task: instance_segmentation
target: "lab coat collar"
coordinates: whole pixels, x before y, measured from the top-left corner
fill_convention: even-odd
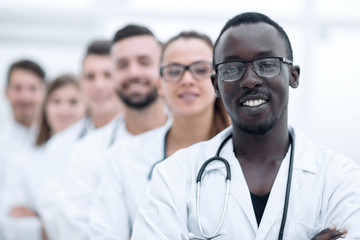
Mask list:
[[[264,239],[267,234],[270,230],[273,224],[277,218],[282,217],[285,196],[285,192],[287,181],[286,181],[288,174],[289,163],[290,157],[290,148],[281,165],[272,188],[267,205],[272,207],[267,207],[264,212],[260,226],[258,226],[253,208],[250,192],[243,173],[239,163],[233,152],[231,153],[228,148],[226,159],[229,159],[233,175],[233,183],[239,183],[239,185],[235,184],[231,185],[231,194],[245,213],[252,227],[255,235],[257,232],[256,240]],[[292,185],[291,192],[290,196],[294,195],[297,190],[299,185],[296,183]],[[226,147],[233,149],[232,143]]]
[[[294,143],[295,147],[294,152],[294,169],[302,170],[313,173],[318,173],[318,167],[315,160],[316,158],[315,153],[316,155],[315,147],[314,143],[306,137],[298,130],[293,128],[293,127],[289,126],[289,130],[293,129],[294,133]],[[214,140],[214,146],[219,146],[220,144],[233,130],[232,126],[230,126],[217,135]],[[231,145],[232,147],[232,142]]]
[[[274,224],[279,218],[281,220],[283,216],[284,205],[285,201],[286,190],[288,174],[289,172],[290,154],[292,146],[291,146],[288,151],[281,165],[272,187],[268,201],[259,227],[257,237],[256,235],[256,240],[265,239],[270,230]],[[294,196],[298,190],[300,185],[297,178],[295,179],[293,171],[292,181],[290,191],[290,197],[289,201],[291,202],[291,200]],[[277,229],[279,231],[275,234],[278,234],[280,230],[280,225]],[[295,155],[294,160],[295,162]]]
[[[319,167],[316,161],[317,158],[316,153],[317,151],[315,150],[316,146],[313,142],[307,138],[297,130],[298,131],[294,131],[294,143],[295,147],[294,154],[294,169],[302,171],[310,172],[314,174],[318,173]]]
[[[49,139],[46,144],[46,148],[49,150],[61,149],[62,144],[70,143],[74,142],[79,136],[80,133],[86,122],[86,118],[81,118],[81,119],[72,125],[56,134]]]
[[[34,125],[30,127],[28,127],[14,120],[13,122],[12,120],[12,123],[13,127],[20,130],[25,132],[34,131],[35,127]]]
[[[294,169],[302,170],[308,172],[314,173],[314,174],[318,172],[319,167],[315,161],[316,157],[315,155],[317,151],[315,151],[315,144],[300,132],[296,130],[289,126],[289,130],[292,129],[294,130],[294,143],[295,147],[294,152]],[[232,132],[232,125],[220,133],[217,137],[217,141],[213,145],[219,146],[222,141]],[[231,140],[231,151],[233,154],[233,146]],[[231,152],[230,151],[223,151],[225,152]],[[210,170],[212,168],[209,166]],[[212,167],[215,168],[215,165]]]
[[[256,240],[264,239],[278,218],[282,219],[283,208],[284,204],[288,172],[290,157],[290,148],[280,168],[271,191],[267,205],[272,207],[266,207],[260,226],[258,228],[253,208],[250,193],[241,168],[233,151],[233,144],[230,140],[224,147],[219,155],[228,160],[231,168],[232,180],[233,183],[230,187],[230,194],[233,198],[243,210],[247,217],[253,229],[254,233],[258,232]],[[294,147],[294,165],[292,182],[290,196],[290,204],[301,185],[303,171],[314,173],[317,173],[317,168],[314,155],[315,153],[314,148],[309,140],[299,133],[294,131],[294,144],[290,147]],[[219,146],[224,139],[231,133],[233,127],[229,127],[219,134],[216,141],[211,146]],[[221,163],[216,161],[216,163],[209,165],[206,171],[207,172],[217,169],[223,169],[226,167]],[[219,179],[219,184],[224,185],[223,179]]]
[[[280,168],[272,188],[267,205],[272,207],[266,207],[260,224],[256,240],[265,239],[277,219],[282,219],[286,188],[289,164],[290,160],[290,148]],[[294,143],[292,147],[294,147],[294,164],[291,187],[290,193],[289,206],[290,207],[302,183],[306,173],[311,173],[315,174],[318,172],[318,168],[316,164],[315,145],[307,138],[297,131],[294,131]],[[280,224],[278,228],[280,229]]]
[[[19,140],[19,142],[23,143],[23,145],[27,147],[30,146],[34,146],[37,133],[37,127],[34,125],[30,127],[28,127],[14,120],[10,122],[10,134],[13,135],[9,137],[13,137]]]

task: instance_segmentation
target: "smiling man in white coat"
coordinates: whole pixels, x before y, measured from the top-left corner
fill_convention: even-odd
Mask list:
[[[276,23],[265,15],[257,13],[245,13],[236,16],[227,22],[215,44],[213,58],[215,73],[212,78],[216,93],[221,97],[232,121],[232,126],[225,130],[209,141],[200,143],[179,151],[157,166],[154,171],[147,198],[147,202],[140,210],[134,225],[132,240],[149,239],[221,239],[272,240],[276,239],[317,240],[345,238],[350,239],[360,239],[359,223],[360,219],[360,168],[355,162],[329,149],[316,145],[298,132],[288,126],[288,111],[289,87],[298,88],[300,68],[292,63],[293,59],[290,41],[284,30]]]
[[[70,158],[62,188],[59,194],[59,205],[60,211],[58,220],[59,234],[58,239],[89,239],[88,230],[89,211],[94,193],[99,179],[99,170],[101,165],[105,160],[105,153],[114,143],[122,141],[155,129],[164,125],[169,121],[163,100],[158,94],[157,83],[160,79],[159,70],[161,45],[150,30],[146,27],[135,25],[127,25],[116,33],[112,42],[111,53],[111,61],[112,71],[115,82],[114,88],[119,98],[123,103],[124,116],[119,117],[103,127],[102,131],[92,132],[75,147]]]

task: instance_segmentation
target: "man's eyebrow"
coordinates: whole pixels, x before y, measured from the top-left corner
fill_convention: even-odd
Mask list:
[[[224,61],[232,61],[239,60],[239,61],[243,60],[243,59],[236,55],[233,55],[229,56],[225,56],[223,60]]]
[[[150,59],[151,57],[149,55],[145,54],[140,54],[142,55],[137,55],[136,58],[141,59]]]
[[[126,58],[122,57],[115,59],[115,62],[120,62],[124,60],[126,60]]]
[[[260,52],[254,56],[256,57],[254,58],[268,57],[272,57],[276,56],[277,58],[277,53],[276,55],[273,51],[269,50],[271,51],[266,51]]]
[[[255,59],[265,57],[272,57],[277,55],[272,51],[262,51],[264,52],[260,52],[254,55],[252,59]],[[223,60],[224,61],[245,61],[250,59],[245,59],[237,55],[231,55],[229,56],[225,56]]]

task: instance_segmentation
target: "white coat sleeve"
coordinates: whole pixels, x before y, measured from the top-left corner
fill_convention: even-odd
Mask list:
[[[332,164],[329,170],[333,175],[328,175],[326,180],[329,187],[325,189],[326,193],[330,197],[328,201],[325,216],[326,221],[325,226],[335,225],[338,228],[346,228],[348,232],[346,239],[360,239],[360,231],[359,227],[360,219],[360,167],[355,163],[343,157],[333,159],[335,164]]]
[[[90,214],[90,239],[97,240],[128,240],[130,237],[131,226],[130,225],[130,218],[125,200],[125,193],[122,169],[117,163],[118,160],[116,156],[107,155],[108,156],[101,169],[100,182],[96,189],[96,192],[92,204]]]
[[[99,170],[95,167],[91,157],[91,150],[79,148],[77,144],[70,153],[69,161],[66,166],[65,171],[60,184],[57,203],[59,210],[59,215],[56,221],[58,228],[58,235],[57,239],[62,240],[66,240],[70,239],[75,240],[83,240],[88,239],[88,229],[89,209],[91,205],[91,200],[94,193],[94,188],[96,181],[94,174],[94,170]]]
[[[2,193],[1,212],[0,223],[0,227],[6,239],[17,239],[40,240],[42,239],[42,223],[38,217],[32,217],[14,218],[9,215],[9,213],[13,207],[20,206],[27,207],[34,210],[34,204],[32,199],[28,191],[25,179],[24,178],[22,160],[16,159],[10,159],[13,161],[7,165],[6,173],[4,179],[4,183]]]
[[[145,204],[139,211],[135,220],[132,236],[132,240],[154,239],[161,240],[179,240],[188,239],[188,232],[186,224],[187,213],[186,208],[186,182],[185,173],[183,170],[174,168],[162,169],[161,163],[155,168],[147,194],[147,199]]]

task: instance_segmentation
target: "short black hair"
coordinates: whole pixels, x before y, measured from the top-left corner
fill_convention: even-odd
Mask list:
[[[286,33],[280,25],[271,19],[267,16],[263,14],[255,12],[247,12],[235,16],[227,22],[221,31],[214,45],[213,56],[214,58],[215,56],[215,50],[219,42],[221,37],[225,31],[231,27],[240,25],[241,24],[267,23],[268,24],[272,26],[277,30],[281,37],[284,41],[286,49],[287,56],[286,56],[289,60],[293,60],[293,53],[290,41]],[[213,63],[215,64],[215,59],[213,59]]]
[[[10,76],[13,71],[17,69],[21,69],[29,71],[33,73],[37,76],[44,82],[45,82],[45,72],[39,64],[31,60],[25,59],[21,59],[23,60],[19,60],[11,64],[11,65],[9,68],[7,76],[7,87],[10,83]]]
[[[161,61],[163,60],[163,56],[165,51],[170,44],[175,41],[179,39],[197,39],[201,40],[207,44],[212,50],[213,48],[213,43],[211,39],[205,34],[193,30],[191,31],[183,31],[171,38],[166,42],[164,44],[162,48],[161,57]]]
[[[111,43],[111,41],[107,40],[95,40],[91,42],[90,42],[87,48],[86,52],[85,57],[92,54],[97,55],[110,55]]]
[[[134,24],[131,24],[127,25],[116,32],[113,38],[112,43],[113,44],[117,42],[126,38],[137,36],[146,36],[146,35],[154,37],[156,40],[156,38],[153,32],[148,28],[144,26]]]

